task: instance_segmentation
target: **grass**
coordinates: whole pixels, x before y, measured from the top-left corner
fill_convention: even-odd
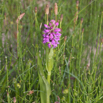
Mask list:
[[[54,3],[57,2],[58,6],[58,11],[57,20],[61,20],[60,19],[61,14],[63,14],[63,20],[61,24],[62,34],[59,46],[54,49],[54,61],[53,68],[51,72],[50,86],[51,88],[50,103],[56,103],[57,101],[61,103],[103,103],[103,64],[103,29],[102,31],[103,23],[103,0],[79,0],[79,7],[76,6],[76,0],[49,0],[50,6],[50,13],[48,17],[50,22],[51,19],[55,19],[54,10]],[[39,71],[40,67],[38,63],[38,58],[40,58],[41,63],[45,77],[47,78],[46,61],[47,60],[45,52],[48,46],[42,43],[42,38],[44,26],[46,22],[45,11],[45,7],[48,2],[42,2],[42,0],[39,2],[36,0],[1,0],[0,3],[0,103],[40,103],[41,98],[40,94],[42,91],[40,89]],[[18,23],[16,23],[17,18],[23,13],[26,13]],[[35,12],[35,7],[37,7],[37,15]]]

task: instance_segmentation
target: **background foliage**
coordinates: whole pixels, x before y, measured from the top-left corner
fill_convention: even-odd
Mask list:
[[[55,58],[51,79],[51,103],[53,103],[57,101],[61,103],[103,103],[103,74],[102,76],[103,70],[103,51],[102,53],[103,47],[103,28],[102,30],[103,24],[102,20],[103,18],[103,0],[79,0],[78,15],[78,19],[76,23],[74,22],[76,10],[76,0],[48,0],[50,1],[42,0],[37,1],[35,0],[1,0],[0,3],[0,103],[40,103],[40,90],[38,74],[37,53],[38,51],[40,57],[45,74],[47,74],[45,67],[46,57],[45,51],[46,45],[43,44],[42,41],[43,30],[44,28],[43,24],[46,23],[45,16],[45,8],[46,4],[49,4],[50,8],[49,20],[55,19],[54,11],[53,8],[56,1],[58,4],[58,20],[60,19],[60,15],[63,14],[62,29],[62,35],[60,45],[55,50],[54,60]],[[16,20],[21,13],[25,13],[24,17],[20,21],[17,26]],[[35,15],[35,7],[37,7],[37,18]],[[83,23],[80,21],[83,20]]]

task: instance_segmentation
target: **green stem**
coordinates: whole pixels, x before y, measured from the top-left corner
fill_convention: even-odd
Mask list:
[[[48,75],[47,80],[50,85],[50,82],[51,72],[52,71],[48,72]]]
[[[50,103],[50,96],[48,96],[47,99],[47,103]]]
[[[5,57],[6,59],[6,63],[7,75],[7,99],[8,103],[10,103],[9,92],[9,85],[8,72],[7,61],[7,57]]]
[[[48,14],[47,16],[47,26],[48,24]]]
[[[55,15],[55,21],[57,21],[57,15]]]

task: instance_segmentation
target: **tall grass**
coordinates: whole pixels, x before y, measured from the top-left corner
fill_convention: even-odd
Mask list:
[[[40,0],[41,1],[33,0],[1,0],[0,3],[0,103],[41,103],[41,98],[40,94],[45,92],[40,90],[39,74],[38,76],[40,67],[38,63],[38,58],[40,59],[44,74],[47,79],[48,73],[46,70],[46,53],[47,45],[42,44],[42,37],[43,33],[44,25],[47,21],[45,12],[45,8],[47,3],[49,4],[50,10],[48,17],[48,21],[55,18],[60,21],[61,14],[63,14],[63,19],[59,26],[62,30],[62,34],[59,46],[54,49],[54,59],[53,68],[51,72],[50,85],[51,88],[50,103],[57,103],[57,101],[61,103],[102,103],[103,101],[103,69],[103,29],[102,31],[103,23],[103,0],[79,0],[79,5],[76,0],[50,0],[49,2]],[[58,5],[58,14],[59,15],[55,16],[54,11],[54,5],[56,1]],[[19,16],[24,13],[26,14],[20,19],[18,23],[16,21]],[[36,11],[35,6],[37,9],[37,14]]]

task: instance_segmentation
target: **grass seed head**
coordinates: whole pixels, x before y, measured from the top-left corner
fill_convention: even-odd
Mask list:
[[[67,37],[66,35],[64,38],[64,41],[66,41]]]
[[[78,19],[78,10],[75,14],[74,23],[76,23]]]
[[[77,8],[79,5],[79,1],[77,1],[76,4]]]
[[[58,8],[57,3],[55,3],[54,8],[55,15],[59,14],[58,13]]]
[[[82,30],[82,33],[84,33],[84,27]]]
[[[81,18],[81,25],[83,22],[83,18]]]
[[[16,97],[13,97],[13,103],[16,103]]]
[[[63,14],[61,14],[60,19],[61,23],[63,19]]]
[[[37,13],[37,7],[35,7],[35,13]]]
[[[26,13],[23,13],[19,16],[18,17],[16,21],[17,25],[18,23],[21,19],[22,19],[25,14]]]
[[[101,42],[103,45],[103,39],[102,37]]]
[[[49,12],[49,5],[47,3],[45,10],[45,14],[47,14],[48,16]]]

